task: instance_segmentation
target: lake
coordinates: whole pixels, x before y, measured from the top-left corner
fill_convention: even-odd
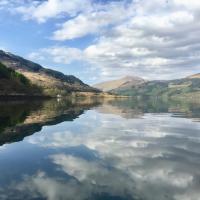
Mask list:
[[[191,104],[184,102],[163,101],[156,99],[145,101],[141,99],[101,100],[93,100],[80,99],[76,100],[23,101],[0,101],[0,200],[12,199],[41,200],[45,199],[52,200],[200,200],[200,104]]]

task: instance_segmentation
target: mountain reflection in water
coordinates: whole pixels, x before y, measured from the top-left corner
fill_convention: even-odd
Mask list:
[[[77,101],[67,100],[34,101],[30,102],[0,102],[0,168],[1,172],[0,179],[0,199],[21,199],[76,200],[159,200],[199,200],[200,196],[200,121],[200,104],[191,104],[183,102],[174,102],[155,100],[141,100],[128,99],[100,101],[94,100],[81,99]]]

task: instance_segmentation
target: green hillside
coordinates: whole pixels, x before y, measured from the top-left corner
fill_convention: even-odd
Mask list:
[[[0,79],[14,80],[19,82],[20,83],[25,85],[29,85],[30,84],[28,79],[23,75],[19,73],[12,69],[8,68],[4,65],[1,62],[0,65]]]
[[[42,93],[42,91],[36,86],[30,83],[30,82],[25,76],[20,73],[15,71],[15,70],[8,68],[4,65],[1,62],[0,64],[0,96],[4,96],[11,95],[18,96],[16,95],[22,96],[26,95],[30,96],[41,95]]]
[[[55,97],[58,95],[60,95],[64,96],[68,95],[72,92],[90,92],[99,93],[100,91],[86,84],[76,77],[72,75],[66,75],[58,71],[57,71],[50,69],[45,68],[40,65],[29,60],[27,60],[19,56],[0,50],[0,62],[10,69],[12,69],[21,74],[24,75],[22,79],[25,77],[33,84],[42,89],[44,95],[48,96]],[[11,72],[11,74],[15,74],[14,77],[18,76],[19,75]],[[8,74],[10,73],[9,71]]]
[[[186,78],[184,79],[180,79],[168,81],[150,81],[135,87],[129,87],[131,88],[113,90],[112,92],[123,95],[134,96],[147,96],[151,97],[152,96],[156,97],[171,98],[175,99],[186,98],[190,100],[199,99],[200,97],[200,78],[196,78],[190,79],[191,78]]]

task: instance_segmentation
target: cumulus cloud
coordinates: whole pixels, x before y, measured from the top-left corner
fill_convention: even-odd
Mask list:
[[[15,12],[22,14],[25,19],[34,20],[38,22],[43,23],[50,19],[57,19],[62,16],[62,21],[56,24],[55,29],[51,35],[51,40],[60,41],[61,46],[48,47],[32,53],[32,57],[37,54],[37,58],[44,58],[48,55],[52,58],[52,62],[68,64],[74,60],[85,61],[88,65],[88,69],[93,77],[94,68],[99,72],[96,76],[99,79],[114,79],[129,74],[141,76],[148,79],[169,79],[183,77],[193,73],[199,73],[200,51],[199,39],[200,27],[200,14],[199,16],[200,4],[198,1],[194,0],[189,1],[185,0],[154,0],[150,1],[146,0],[126,1],[127,0],[105,2],[92,0],[88,1],[77,0],[73,1],[55,0],[50,0],[46,1],[29,1],[21,3],[17,0]],[[92,36],[92,41],[80,50],[78,44],[73,47],[65,47],[64,44],[70,40],[81,42],[84,37],[89,35]],[[12,0],[8,1],[2,1],[2,6],[10,2],[15,3]],[[55,53],[50,52],[53,48]]]
[[[62,15],[73,16],[77,14],[79,12],[84,9],[89,9],[90,5],[90,1],[88,0],[75,0],[71,1],[61,0],[47,0],[49,1],[44,1],[38,2],[40,1],[34,1],[28,4],[18,6],[15,10],[16,10],[16,12],[23,14],[25,19],[31,19],[36,20],[41,23],[47,21],[48,19],[57,17]]]
[[[72,48],[64,46],[62,47],[52,46],[54,47],[40,49],[39,51],[30,53],[28,56],[29,59],[37,60],[42,61],[46,59],[51,60],[56,63],[61,63],[68,64],[74,61],[75,60],[83,60],[83,56],[82,51],[76,48]]]
[[[121,69],[123,69],[125,73],[130,74],[137,73],[135,74],[146,76],[153,79],[157,77],[162,78],[174,78],[184,76],[189,72],[198,72],[199,68],[199,53],[197,33],[199,31],[199,19],[194,12],[188,11],[186,8],[181,10],[177,9],[174,7],[166,11],[168,9],[166,3],[166,7],[158,12],[153,12],[155,11],[148,8],[145,13],[144,7],[142,12],[138,9],[138,13],[142,13],[135,16],[123,23],[114,27],[106,33],[94,44],[85,49],[87,55],[93,63],[100,67],[104,68],[108,71],[107,76],[112,76],[112,69],[116,69],[116,75],[121,73]]]
[[[98,33],[99,35],[102,31],[102,30],[109,26],[120,23],[122,19],[123,20],[127,17],[126,13],[126,9],[122,3],[109,3],[111,4],[101,5],[96,5],[91,12],[85,12],[70,20],[69,20],[63,24],[62,25],[60,29],[54,32],[53,39],[58,40],[65,40],[77,38],[85,36],[85,35]]]

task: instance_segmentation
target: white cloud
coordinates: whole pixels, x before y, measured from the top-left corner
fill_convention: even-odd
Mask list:
[[[54,47],[40,49],[38,52],[34,52],[28,55],[28,58],[34,60],[42,61],[46,59],[51,60],[56,63],[63,63],[68,64],[74,61],[75,60],[81,60],[83,59],[81,50],[77,49],[78,48],[62,47],[58,47],[54,46]]]
[[[120,23],[120,21],[125,19],[127,16],[125,7],[120,3],[110,3],[110,4],[102,6],[96,5],[91,12],[85,12],[70,20],[69,20],[63,24],[62,25],[60,29],[54,32],[53,39],[58,40],[65,40],[77,38],[85,36],[85,35],[97,33],[100,34],[104,28],[105,28],[110,25],[117,24],[115,23]]]
[[[85,49],[81,50],[73,48],[74,53],[80,56],[73,56],[68,60],[63,58],[67,55],[71,56],[71,49],[69,53],[69,47],[57,46],[57,53],[52,55],[51,51],[52,47],[46,49],[45,54],[49,53],[49,55],[53,57],[53,61],[64,63],[68,63],[75,59],[86,61],[93,70],[95,69],[99,70],[98,79],[114,79],[129,74],[141,76],[148,79],[169,79],[183,77],[193,73],[199,73],[200,51],[199,39],[200,27],[200,16],[198,12],[200,8],[198,1],[176,0],[154,0],[150,1],[146,0],[138,0],[128,3],[127,1],[113,2],[105,4],[95,3],[91,4],[85,8],[81,9],[80,13],[67,20],[62,24],[53,33],[52,39],[62,41],[79,38],[89,35],[93,35],[94,39]],[[61,11],[52,14],[52,17],[60,15]],[[40,18],[45,20],[49,17],[42,17]],[[37,9],[38,10],[40,6],[36,5]],[[41,55],[44,52],[40,51]]]
[[[194,0],[173,0],[174,4],[178,6],[182,6],[187,9],[195,10],[199,10],[200,8],[200,1]]]
[[[86,9],[89,9],[90,5],[90,0],[75,0],[71,1],[61,0],[49,0],[47,1],[42,1],[41,3],[34,1],[27,5],[22,5],[16,8],[16,11],[24,15],[25,19],[34,19],[41,23],[51,18],[54,18],[59,16],[63,14],[65,15],[72,16],[76,15],[79,11]]]

